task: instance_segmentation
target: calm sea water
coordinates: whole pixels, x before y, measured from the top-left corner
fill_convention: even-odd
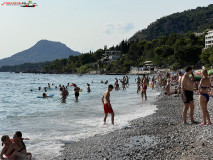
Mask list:
[[[104,81],[108,80],[110,84],[114,84],[114,77],[121,79],[123,76],[95,75],[84,75],[80,76],[76,75],[57,75],[39,74],[5,73],[0,73],[0,86],[1,90],[0,99],[0,135],[7,134],[12,138],[14,132],[18,130],[22,131],[24,137],[30,138],[30,141],[25,141],[28,151],[32,153],[34,159],[50,159],[59,155],[64,143],[72,141],[77,141],[81,139],[93,136],[97,134],[105,134],[114,130],[127,126],[131,120],[151,114],[156,110],[155,106],[151,104],[159,94],[149,88],[147,92],[148,96],[148,101],[142,101],[139,94],[136,93],[136,84],[135,80],[136,76],[130,76],[130,85],[126,91],[120,90],[111,92],[111,103],[115,113],[115,125],[111,126],[111,119],[110,114],[107,120],[107,124],[103,126],[103,118],[104,114],[101,99],[108,85],[99,83],[102,79]],[[67,85],[67,83],[75,83],[84,91],[80,92],[79,102],[75,102],[73,88],[69,86],[68,90],[70,94],[67,99],[66,103],[61,103],[60,98],[60,90],[53,87],[60,85]],[[44,91],[43,90],[39,91],[37,87],[46,87],[49,82],[52,88],[47,91],[47,94],[54,94],[54,97],[45,99],[37,98],[37,96],[41,96]],[[92,92],[88,93],[86,91],[86,83],[90,83]]]

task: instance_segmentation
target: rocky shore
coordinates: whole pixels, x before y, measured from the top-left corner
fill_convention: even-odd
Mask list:
[[[138,159],[138,160],[145,159],[149,160],[151,159],[164,160],[168,159],[189,160],[213,159],[213,125],[203,126],[197,126],[196,124],[182,125],[182,113],[183,103],[180,97],[166,96],[161,94],[155,103],[158,109],[155,113],[149,116],[132,121],[130,126],[113,132],[106,135],[99,135],[77,142],[72,142],[68,144],[65,144],[64,149],[62,152],[62,156],[55,158],[61,160],[81,159],[104,160],[112,160],[116,159],[120,160]],[[201,122],[201,111],[198,102],[198,95],[194,95],[195,103],[195,115],[194,113],[195,120]],[[213,108],[213,99],[210,98],[209,107],[210,115],[212,118]]]

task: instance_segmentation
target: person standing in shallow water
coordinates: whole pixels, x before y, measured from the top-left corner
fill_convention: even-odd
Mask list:
[[[74,89],[76,102],[78,102],[79,92],[80,92],[80,88],[76,86],[78,85],[74,84]]]
[[[137,82],[137,94],[140,90],[140,84],[141,80],[139,76],[138,75]]]
[[[208,125],[212,124],[210,120],[209,111],[208,113],[207,106],[209,99],[208,89],[211,87],[210,79],[208,77],[208,73],[206,69],[204,69],[201,74],[202,74],[202,78],[200,82],[200,84],[198,88],[198,90],[200,93],[199,97],[199,101],[202,112],[203,122],[198,126],[202,126],[207,124]],[[206,118],[208,121],[208,123],[206,123]]]
[[[183,113],[182,112],[183,116],[183,124],[187,124],[187,119],[186,121],[187,116],[187,112],[190,107],[190,119],[192,124],[196,124],[199,122],[194,121],[194,102],[193,97],[194,81],[194,76],[192,71],[192,67],[188,66],[190,67],[187,67],[185,71],[187,72],[183,75],[181,84],[182,92],[182,96],[184,104]],[[192,74],[192,76],[190,79],[189,75]]]
[[[111,115],[111,121],[113,126],[114,124],[114,112],[111,105],[110,100],[110,93],[113,89],[113,86],[111,85],[109,85],[107,91],[106,90],[102,98],[102,101],[104,109],[105,116],[104,117],[104,123],[105,125],[108,114],[109,112]]]
[[[148,83],[148,77],[147,79],[145,75],[143,75],[142,82],[142,88],[141,93],[142,101],[144,96],[145,96],[145,100],[147,100],[147,96],[146,92]]]

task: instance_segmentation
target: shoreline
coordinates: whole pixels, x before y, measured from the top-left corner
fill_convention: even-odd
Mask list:
[[[212,151],[213,147],[212,135],[213,131],[213,125],[200,127],[196,125],[182,125],[182,113],[183,103],[180,97],[166,96],[161,93],[154,104],[156,105],[157,109],[154,114],[131,121],[129,126],[112,132],[105,135],[99,135],[78,141],[79,142],[71,142],[64,145],[62,152],[61,150],[62,155],[53,159],[69,160],[67,159],[163,159],[212,159],[213,155]],[[194,116],[197,121],[201,122],[201,112],[198,103],[198,96],[194,94],[195,112]],[[208,105],[209,106],[210,115],[213,113],[213,109],[210,108],[213,104],[213,100],[211,98]]]

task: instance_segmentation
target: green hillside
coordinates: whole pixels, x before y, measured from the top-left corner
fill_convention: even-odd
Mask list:
[[[131,40],[150,40],[158,38],[165,35],[168,36],[173,33],[180,34],[181,34],[189,32],[201,32],[205,30],[206,29],[213,28],[213,4],[212,4],[207,7],[199,7],[195,9],[188,10],[180,13],[175,13],[171,15],[164,17],[161,18],[154,22],[150,24],[147,28],[137,32],[134,36],[129,39]]]

